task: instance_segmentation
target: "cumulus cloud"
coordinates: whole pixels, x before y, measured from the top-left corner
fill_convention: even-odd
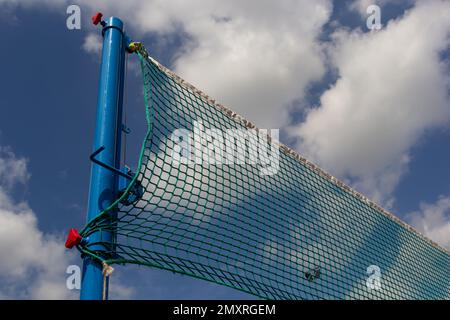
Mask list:
[[[0,184],[8,188],[12,187],[18,183],[23,184],[27,182],[30,176],[27,170],[27,159],[23,158],[17,158],[9,147],[4,147],[0,146]]]
[[[93,33],[89,33],[85,38],[82,47],[86,52],[98,55],[100,55],[102,50],[102,38],[100,35]]]
[[[135,299],[136,291],[134,288],[129,286],[125,284],[124,283],[118,274],[117,270],[110,278],[109,283],[109,294],[108,298],[111,300],[122,300]]]
[[[320,105],[310,110],[304,123],[300,124],[293,134],[301,140],[297,147],[303,153],[378,202],[388,206],[392,204],[392,193],[408,167],[411,149],[427,130],[443,125],[449,119],[448,96],[448,76],[439,58],[439,52],[448,48],[449,3],[442,1],[420,1],[403,17],[385,24],[381,31],[374,33],[364,33],[360,30],[335,32],[330,45],[319,40],[323,27],[329,20],[332,10],[332,1],[277,1],[202,1],[162,0],[142,1],[132,0],[125,2],[116,1],[80,0],[83,8],[104,10],[105,14],[119,12],[134,33],[156,33],[162,37],[183,34],[183,45],[172,59],[175,71],[222,103],[228,105],[261,127],[271,128],[284,127],[290,123],[289,112],[294,101],[301,101],[311,83],[323,77],[327,63],[324,52],[329,53],[330,63],[340,73],[337,82],[321,96]],[[350,6],[366,16],[367,5],[374,3],[382,6],[388,3],[384,0],[372,2],[360,0]],[[84,48],[89,51],[98,50],[97,42],[88,36]]]
[[[16,202],[11,195],[11,188],[18,184],[25,184],[30,176],[27,167],[27,160],[16,156],[10,148],[0,146],[0,299],[77,299],[80,291],[74,290],[68,290],[66,286],[66,270],[68,265],[80,263],[76,251],[69,252],[64,247],[63,234],[50,234],[42,232],[38,226],[38,220],[36,215],[26,202]],[[112,286],[114,290],[111,298],[122,299],[131,298],[134,293],[133,289],[126,286],[117,277],[113,277]]]
[[[101,9],[106,15],[120,14],[136,37],[155,32],[159,38],[181,34],[184,42],[172,60],[176,72],[224,104],[228,105],[261,127],[273,128],[289,125],[289,111],[295,101],[301,101],[312,82],[323,78],[328,61],[338,72],[339,78],[321,97],[319,105],[308,112],[305,122],[298,125],[292,132],[300,141],[297,147],[305,155],[376,200],[386,205],[392,204],[391,194],[408,168],[411,149],[426,131],[444,125],[449,118],[448,75],[438,53],[448,47],[449,15],[449,3],[444,1],[419,1],[406,15],[384,25],[382,31],[365,33],[360,30],[339,30],[333,34],[331,44],[319,41],[324,25],[329,21],[332,10],[332,0],[241,1],[161,0],[141,1],[137,0],[121,1],[79,0],[84,13]],[[349,8],[365,15],[369,4],[387,5],[387,0],[369,1],[359,0],[350,3]],[[88,34],[83,47],[87,52],[99,52],[100,44],[93,34]],[[61,8],[70,1],[20,1],[23,6],[42,4]],[[0,3],[20,3],[12,0],[0,0]],[[413,0],[403,0],[403,4],[413,4]],[[324,52],[328,53],[330,61],[326,59]]]
[[[182,76],[204,90],[224,104],[229,105],[259,126],[265,128],[278,128],[289,123],[289,106],[292,101],[303,98],[308,84],[321,78],[325,72],[324,59],[317,38],[321,32],[324,24],[328,21],[332,9],[330,1],[296,1],[268,1],[240,1],[214,2],[206,12],[199,17],[185,21],[184,30],[195,39],[185,46],[184,51],[175,61],[175,70]]]
[[[66,253],[62,245],[63,240],[57,236],[45,234],[38,229],[36,216],[26,202],[15,202],[9,192],[13,185],[26,183],[29,176],[27,169],[27,159],[16,157],[10,148],[0,147],[0,154],[0,280],[0,297],[5,298],[56,299],[67,299],[75,297],[74,293],[68,290],[65,285],[65,272],[67,265],[73,262],[74,256]]]
[[[349,9],[358,12],[362,17],[366,17],[367,15],[367,8],[371,5],[380,5],[380,0],[376,1],[372,0],[355,0],[357,1],[350,2],[349,5]]]
[[[387,4],[391,4],[404,5],[411,4],[415,2],[415,0],[356,0],[354,1],[349,3],[349,9],[358,12],[364,19],[368,16],[367,12],[367,8],[372,5],[377,5],[381,7],[385,6]]]
[[[100,6],[112,12],[121,12],[121,16],[138,32],[155,32],[161,35],[185,34],[187,40],[173,59],[173,66],[176,72],[224,104],[229,105],[261,127],[268,128],[278,128],[289,123],[288,113],[291,101],[302,98],[309,83],[320,79],[325,71],[324,59],[320,45],[317,40],[332,11],[331,0],[309,1],[305,0],[267,1],[181,1],[154,0],[145,2],[139,1],[129,1],[125,2],[111,1],[106,4],[95,1],[83,2],[87,6],[93,7]]]
[[[222,103],[230,106],[263,128],[279,128],[289,123],[289,107],[293,101],[303,98],[307,87],[311,81],[319,80],[325,72],[324,58],[322,53],[321,46],[317,40],[332,11],[331,0],[296,0],[274,1],[270,0],[190,1],[177,0],[127,1],[80,0],[76,2],[81,5],[84,12],[100,10],[107,14],[119,14],[127,23],[127,27],[135,33],[156,33],[162,37],[183,34],[186,41],[172,60],[175,71]],[[98,38],[89,33],[82,48],[89,52],[99,52],[100,46]],[[50,4],[50,1],[25,1],[26,6],[41,3]],[[60,6],[68,1],[54,1],[55,6]]]
[[[0,4],[3,4],[13,6],[32,7],[30,6],[38,5],[57,6],[62,6],[69,1],[59,0],[41,0],[37,1],[33,0],[0,0]]]
[[[293,131],[301,140],[298,148],[336,175],[349,179],[358,189],[384,204],[389,203],[389,196],[408,167],[411,149],[427,130],[447,124],[450,114],[448,90],[449,78],[444,64],[440,59],[440,53],[448,47],[450,3],[441,1],[430,1],[418,4],[403,17],[391,22],[381,31],[373,33],[363,33],[359,31],[339,31],[334,34],[334,44],[330,51],[332,62],[338,71],[339,77],[335,84],[321,96],[319,107],[310,109],[304,122]]]
[[[450,251],[450,197],[441,196],[437,202],[432,204],[426,203],[421,203],[419,211],[413,212],[407,215],[406,219],[411,225],[415,227],[425,235],[433,240],[437,243],[449,249]]]

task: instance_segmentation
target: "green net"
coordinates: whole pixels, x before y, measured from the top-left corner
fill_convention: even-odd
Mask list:
[[[142,51],[140,55],[144,84],[148,129],[141,153],[138,172],[124,194],[112,206],[84,228],[82,236],[112,230],[116,235],[113,245],[103,244],[110,249],[96,250],[93,242],[79,247],[81,251],[109,264],[120,263],[142,264],[203,279],[244,291],[259,297],[273,299],[439,299],[450,298],[450,254],[393,216],[286,147],[278,144],[268,131],[258,130],[250,123],[212,100],[165,68]],[[133,190],[142,192],[136,201],[129,197]],[[110,219],[112,211],[117,213],[117,220]]]

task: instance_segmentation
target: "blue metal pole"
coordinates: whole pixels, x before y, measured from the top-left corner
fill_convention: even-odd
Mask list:
[[[103,46],[98,93],[95,135],[93,147],[94,151],[104,146],[105,150],[98,155],[98,160],[116,168],[120,167],[120,143],[121,139],[123,83],[125,54],[125,39],[122,20],[112,16],[103,26]],[[91,171],[87,218],[88,222],[93,219],[116,199],[118,185],[117,176],[112,171],[92,163]],[[84,256],[82,282],[80,297],[83,300],[99,300],[103,298],[103,283],[102,264],[88,256]],[[114,252],[115,235],[109,231],[94,232],[89,237],[90,249]],[[111,219],[117,218],[113,212]]]

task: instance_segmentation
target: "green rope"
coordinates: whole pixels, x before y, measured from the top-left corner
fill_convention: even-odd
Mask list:
[[[237,132],[249,149],[240,155],[247,161],[253,156],[268,165],[272,159],[267,151],[258,149],[251,139],[265,137],[265,133],[228,109],[218,104],[149,57],[144,49],[140,47],[139,55],[143,77],[146,115],[148,128],[140,153],[137,172],[123,194],[109,207],[83,228],[81,235],[86,237],[93,233],[113,232],[116,236],[112,244],[105,244],[105,250],[94,250],[96,243],[77,246],[80,251],[108,264],[139,264],[187,275],[247,292],[262,298],[277,299],[450,299],[450,257],[449,253],[421,235],[386,211],[349,188],[288,148],[268,138],[266,145],[269,151],[279,148],[279,164],[275,172],[262,174],[261,163],[248,161],[241,163],[174,163],[176,141],[171,140],[171,135],[181,128],[193,134],[197,128],[208,137],[198,143],[214,157],[222,150],[222,156],[237,156],[228,149],[207,149],[213,145],[238,147],[238,142],[226,135],[223,141],[219,139],[220,132]],[[374,288],[369,285],[373,275],[367,273],[369,266],[377,266],[381,272],[381,287]],[[139,181],[143,189],[142,197],[131,204],[123,204]],[[112,221],[109,214],[117,211],[117,219]],[[207,136],[207,130],[215,133]]]

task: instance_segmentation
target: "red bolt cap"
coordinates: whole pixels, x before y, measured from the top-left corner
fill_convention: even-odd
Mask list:
[[[77,229],[71,228],[69,231],[65,245],[66,248],[70,249],[77,245],[81,243],[82,239],[82,238],[79,234]]]
[[[98,25],[101,22],[103,15],[101,12],[97,12],[96,14],[91,17],[92,22],[94,25]]]

